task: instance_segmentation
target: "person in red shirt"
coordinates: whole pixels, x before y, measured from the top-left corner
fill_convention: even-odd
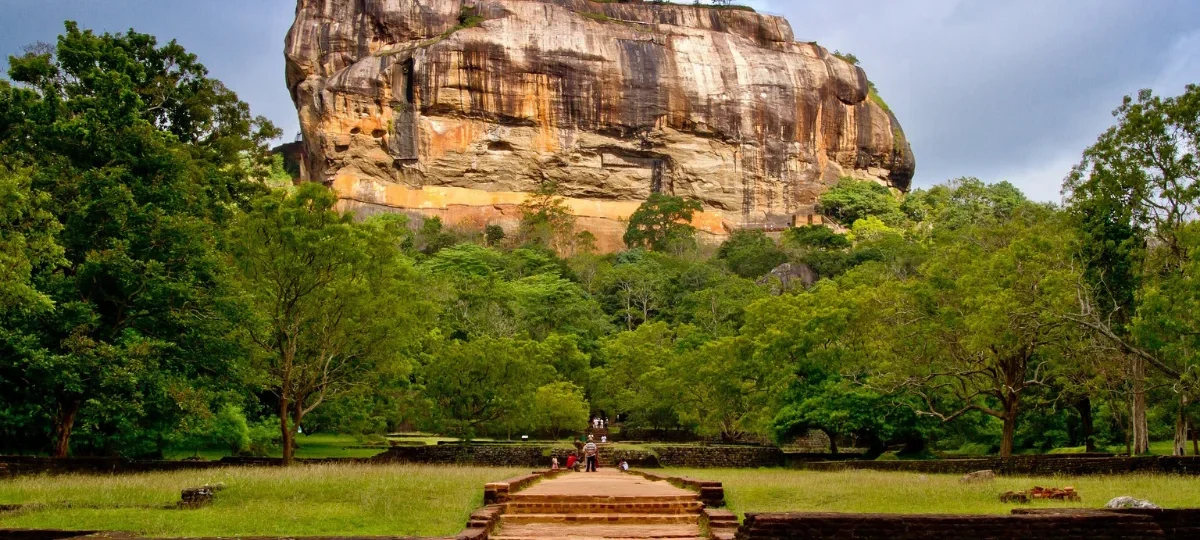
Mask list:
[[[567,457],[566,468],[569,470],[574,470],[577,459],[576,454],[572,454]]]

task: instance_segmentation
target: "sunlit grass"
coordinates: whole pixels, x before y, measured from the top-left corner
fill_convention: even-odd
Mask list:
[[[0,481],[0,504],[46,504],[44,509],[0,515],[0,528],[53,528],[81,530],[128,531],[150,536],[293,536],[338,535],[440,536],[456,533],[463,528],[470,513],[482,504],[482,485],[529,471],[523,468],[493,468],[396,465],[323,465],[286,468],[228,468],[212,470],[113,476],[48,476],[22,477]],[[197,510],[163,509],[179,500],[180,489],[219,482],[227,484],[212,506]]]
[[[1163,507],[1180,508],[1200,508],[1200,478],[1169,475],[1126,475],[1067,477],[1000,477],[995,482],[982,484],[961,484],[959,475],[938,475],[869,471],[818,472],[774,469],[748,470],[713,469],[670,469],[670,473],[723,482],[729,508],[737,513],[803,511],[869,513],[964,514],[1008,514],[1016,505],[999,503],[999,494],[1009,490],[1018,491],[1038,486],[1051,487],[1074,486],[1084,499],[1080,503],[1038,502],[1027,506],[1037,508],[1100,508],[1114,497],[1126,495],[1149,500]]]

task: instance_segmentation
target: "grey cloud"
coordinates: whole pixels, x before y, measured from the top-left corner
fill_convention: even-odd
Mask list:
[[[916,185],[928,185],[961,175],[978,176],[988,181],[1011,180],[1036,199],[1057,200],[1061,181],[1084,148],[1112,122],[1110,113],[1124,96],[1147,86],[1168,94],[1180,94],[1185,83],[1200,80],[1200,3],[1186,0],[1142,2],[1131,0],[1013,0],[1002,2],[959,0],[862,0],[851,4],[769,0],[759,7],[789,17],[799,40],[816,40],[827,47],[855,53],[902,122],[919,161]]]

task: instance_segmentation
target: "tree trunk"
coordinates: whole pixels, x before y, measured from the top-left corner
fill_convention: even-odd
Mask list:
[[[1194,454],[1192,455],[1200,456],[1200,426],[1193,424],[1191,429],[1191,433],[1193,445]]]
[[[292,464],[294,460],[294,433],[289,425],[288,417],[290,413],[289,406],[289,400],[281,394],[279,415],[282,438],[282,447],[283,465],[287,466]]]
[[[54,446],[52,456],[61,458],[68,456],[70,447],[70,439],[72,434],[75,421],[82,402],[75,398],[64,403],[60,399],[54,421],[54,427],[53,440]]]
[[[1145,360],[1135,357],[1132,360],[1132,371],[1133,389],[1131,419],[1133,442],[1133,455],[1141,455],[1149,452],[1149,442],[1145,382]]]
[[[1189,403],[1187,393],[1181,393],[1173,445],[1173,456],[1186,456],[1186,444],[1188,437],[1188,421],[1187,408]]]
[[[1081,417],[1081,434],[1085,448],[1085,452],[1091,453],[1096,451],[1096,447],[1093,434],[1094,432],[1092,409],[1090,397],[1085,396],[1075,405]]]
[[[1003,428],[1000,452],[1000,456],[1005,458],[1012,457],[1014,448],[1015,427],[1016,427],[1019,404],[1019,396],[1012,396],[1005,400],[1004,407]]]
[[[822,430],[827,436],[829,440],[830,450],[831,454],[837,455],[839,450],[838,449],[836,439],[836,435],[828,431]]]

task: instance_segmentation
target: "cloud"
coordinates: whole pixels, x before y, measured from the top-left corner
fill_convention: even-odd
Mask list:
[[[994,181],[1009,179],[1037,199],[1058,200],[1058,185],[1084,148],[1112,123],[1110,113],[1125,95],[1150,86],[1172,95],[1181,92],[1185,82],[1197,82],[1200,41],[1200,2],[1178,1],[1138,2],[1134,0],[1010,0],[1002,3],[959,0],[861,0],[852,4],[768,0],[762,8],[788,17],[799,40],[816,40],[827,47],[855,53],[898,116],[915,151],[918,163],[917,186],[925,186],[964,174]]]

